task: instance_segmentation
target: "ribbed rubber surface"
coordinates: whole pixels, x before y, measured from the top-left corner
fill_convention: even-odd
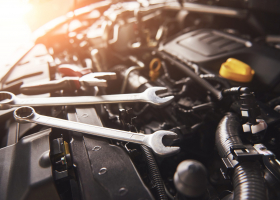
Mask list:
[[[248,162],[244,162],[235,167],[234,173],[232,179],[233,177],[234,195],[234,200],[264,200],[266,199],[266,195],[264,181],[263,176],[261,172],[260,166],[258,163]]]
[[[230,88],[230,85],[227,80],[213,74],[204,74],[206,75],[201,75],[200,77],[206,80],[213,81],[214,81],[221,84],[226,88]]]
[[[232,113],[226,113],[226,115],[222,119],[219,124],[216,133],[215,142],[218,149],[219,154],[221,158],[226,158],[230,153],[230,147],[234,145],[242,144],[242,142],[240,138],[239,139],[239,134],[241,131],[241,125],[238,120],[236,116]]]
[[[150,148],[144,145],[141,145],[141,147],[145,155],[146,160],[148,165],[150,175],[152,179],[153,184],[156,190],[158,197],[157,199],[162,200],[168,200],[164,187],[163,181],[160,174],[159,170],[154,157]]]
[[[232,177],[234,189],[234,200],[266,200],[266,191],[264,183],[264,179],[262,175],[262,170],[261,170],[259,162],[252,162],[246,161],[248,162],[242,162],[235,166],[234,173]],[[219,154],[221,158],[226,158],[230,153],[230,147],[234,145],[241,145],[242,143],[241,138],[240,140],[239,134],[241,131],[241,125],[237,117],[232,113],[227,113],[224,117],[220,122],[217,129],[216,134],[215,143],[217,147]]]

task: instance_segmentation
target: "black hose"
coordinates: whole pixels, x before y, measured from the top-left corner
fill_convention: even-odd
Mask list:
[[[231,87],[228,81],[225,79],[213,74],[202,74],[201,73],[200,78],[210,81],[214,81],[218,83],[223,84],[221,85],[225,88],[229,88]]]
[[[271,174],[280,182],[280,168],[279,161],[278,163],[276,159],[273,155],[273,157],[268,156],[264,156],[263,159],[264,164]]]
[[[239,134],[241,130],[241,125],[239,121],[238,120],[237,116],[232,113],[227,113],[224,117],[220,122],[217,129],[216,134],[215,142],[218,150],[218,152],[221,158],[226,158],[230,153],[231,155],[230,149],[233,145],[237,145],[242,144],[242,142],[239,136]]]
[[[234,195],[234,200],[252,200],[265,200],[266,198],[266,194],[263,175],[260,166],[261,165],[257,162],[247,162],[249,161],[240,163],[235,167],[234,172],[232,179],[233,179]]]
[[[258,161],[253,162],[251,161],[244,161],[239,163],[235,166],[233,175],[232,180],[233,178],[234,194],[234,200],[262,200],[266,199],[266,192],[262,172]],[[219,155],[223,158],[231,157],[231,153],[230,148],[234,145],[242,145],[242,141],[239,137],[240,129],[241,125],[238,120],[237,116],[232,113],[227,113],[224,117],[220,122],[216,132],[216,145],[218,149]]]
[[[170,56],[166,53],[162,51],[157,51],[157,54],[161,56],[162,58],[167,60],[175,65],[181,70],[185,73],[191,78],[204,88],[212,93],[215,98],[221,101],[222,97],[221,91],[220,91],[215,88],[209,83],[205,80],[201,78],[187,66],[176,60]]]
[[[278,98],[275,98],[269,101],[268,104],[271,108],[273,108],[278,105],[280,104],[280,97],[276,97]]]
[[[160,174],[159,170],[152,152],[150,148],[144,145],[141,145],[141,148],[144,153],[148,166],[150,175],[154,186],[156,190],[157,195],[159,200],[168,200],[165,190],[164,184]]]

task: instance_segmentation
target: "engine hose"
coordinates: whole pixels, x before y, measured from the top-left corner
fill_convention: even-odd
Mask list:
[[[246,161],[248,162],[243,162],[239,164],[235,167],[232,179],[233,179],[234,195],[234,200],[252,200],[265,200],[266,198],[266,194],[265,189],[264,180],[260,166],[261,165],[257,162],[250,162]]]
[[[228,81],[225,79],[213,74],[202,74],[201,73],[200,78],[210,81],[214,81],[218,83],[223,84],[221,85],[225,88],[229,88],[231,87]]]
[[[152,179],[153,184],[156,190],[157,195],[159,200],[168,200],[165,190],[164,184],[160,174],[159,170],[152,152],[150,148],[144,145],[141,145],[141,148],[144,153],[146,161],[147,161],[149,172]]]
[[[239,163],[235,166],[233,176],[232,176],[234,191],[234,200],[262,200],[266,199],[266,192],[264,182],[260,165],[258,161],[253,162],[251,161],[244,161]],[[224,117],[220,122],[217,129],[216,134],[216,141],[215,141],[219,154],[222,158],[226,158],[231,156],[230,148],[234,145],[242,145],[242,142],[239,136],[241,125],[238,120],[237,116],[232,113],[227,113]]]
[[[242,142],[239,136],[239,134],[241,130],[241,125],[239,121],[238,120],[237,116],[232,113],[226,113],[226,114],[219,124],[216,133],[215,141],[218,151],[218,152],[221,158],[226,158],[230,153],[231,155],[230,149],[233,145],[237,145],[242,144]]]
[[[156,51],[157,54],[164,59],[168,60],[171,64],[172,63],[183,72],[186,74],[195,81],[196,81],[196,83],[203,87],[205,89],[209,91],[210,91],[217,100],[221,100],[222,98],[222,96],[221,91],[218,90],[205,80],[201,78],[187,66],[184,64],[183,64],[175,59],[173,57],[162,51]]]
[[[269,101],[268,104],[271,108],[273,108],[278,105],[280,104],[280,97],[276,97],[278,98],[275,98]]]

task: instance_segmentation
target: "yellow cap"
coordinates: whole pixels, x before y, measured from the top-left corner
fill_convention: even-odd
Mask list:
[[[234,58],[230,58],[224,63],[223,63],[221,67],[219,72],[221,76],[227,79],[233,80],[239,82],[250,82],[252,79],[255,72],[250,66],[243,62]]]

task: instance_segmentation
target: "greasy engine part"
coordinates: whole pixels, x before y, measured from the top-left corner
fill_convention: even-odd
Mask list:
[[[280,129],[279,98],[280,62],[279,55],[280,13],[279,0],[262,1],[258,0],[225,0],[213,1],[207,0],[187,1],[145,1],[109,1],[95,2],[83,1],[82,4],[93,3],[57,19],[36,31],[33,36],[33,40],[20,57],[3,67],[0,86],[2,97],[0,105],[4,105],[12,95],[36,108],[38,121],[47,119],[43,126],[32,123],[17,123],[12,115],[14,108],[0,111],[0,171],[0,199],[50,199],[73,200],[95,199],[130,200],[158,199],[185,200],[195,199],[204,200],[260,199],[275,200],[280,199],[279,187],[280,183]],[[180,152],[163,157],[153,152],[149,147],[115,137],[118,132],[124,132],[133,137],[138,136],[150,139],[158,133],[176,133],[177,137],[162,137],[151,141],[165,146],[180,147]],[[74,126],[78,121],[88,125],[92,133],[99,129],[104,137],[104,130],[113,130],[111,140],[73,131],[79,129],[63,130]],[[170,98],[160,106],[153,106],[146,102],[131,99],[131,93],[137,94],[153,90],[153,96],[159,99]],[[96,73],[116,73],[118,79],[101,81],[87,74]],[[71,100],[80,99],[88,101],[88,105],[80,106],[81,102],[76,101],[74,105],[66,105],[65,99]],[[56,121],[56,128],[48,129],[46,125]],[[108,94],[115,103],[104,101]],[[154,87],[166,88],[166,91],[154,91]],[[96,98],[100,100],[98,104],[89,101]],[[243,75],[250,75],[244,83]],[[119,96],[123,96],[122,102],[117,101]],[[237,74],[237,78],[232,79],[232,74]],[[52,100],[55,104],[46,106]],[[43,88],[39,81],[46,83]],[[234,65],[228,61],[238,61]],[[76,7],[82,1],[77,1]],[[226,70],[226,74],[219,71]]]

